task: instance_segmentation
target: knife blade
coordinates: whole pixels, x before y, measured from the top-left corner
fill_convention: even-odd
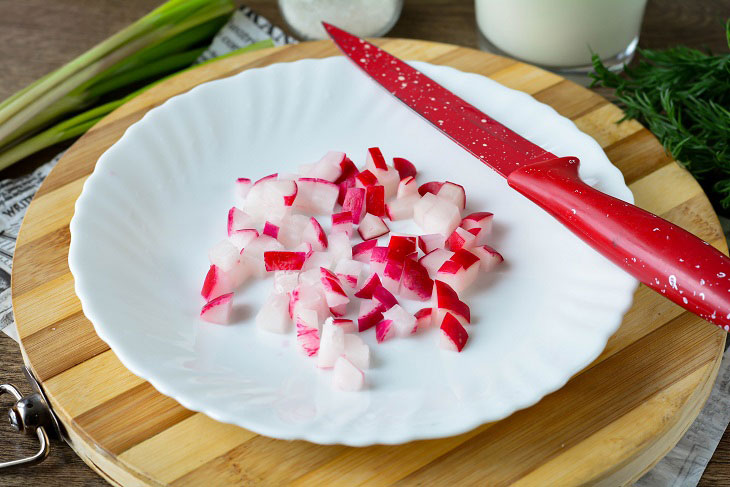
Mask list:
[[[326,31],[346,57],[389,92],[478,159],[504,177],[511,187],[541,207],[593,248],[643,283],[679,305],[730,332],[730,259],[707,243],[668,221],[628,203],[603,193],[584,183],[578,175],[579,160],[575,157],[557,157],[503,125],[403,61],[372,44],[330,24],[323,22]]]

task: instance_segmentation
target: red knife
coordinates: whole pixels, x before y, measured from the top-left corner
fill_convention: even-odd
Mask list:
[[[323,23],[328,33],[342,52],[375,81],[470,153],[507,179],[508,185],[541,207],[596,250],[640,281],[679,305],[730,332],[730,259],[707,243],[679,227],[647,211],[596,190],[582,181],[578,175],[579,160],[575,157],[557,157],[512,131],[404,62],[362,39],[329,24]]]

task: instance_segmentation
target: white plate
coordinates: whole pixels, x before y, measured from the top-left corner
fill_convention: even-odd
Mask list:
[[[71,227],[70,267],[84,312],[127,368],[188,408],[268,436],[349,445],[389,444],[458,434],[528,406],[558,388],[600,353],[629,307],[636,282],[569,233],[561,225],[507,186],[505,181],[383,91],[342,57],[270,65],[202,85],[151,110],[102,156],[78,199]],[[364,334],[374,353],[374,367],[367,372],[368,390],[356,394],[332,391],[330,371],[319,371],[298,351],[293,337],[258,332],[252,318],[271,287],[270,279],[248,286],[236,295],[237,323],[230,326],[207,325],[197,319],[202,302],[199,291],[208,266],[207,249],[225,236],[226,211],[232,204],[232,183],[236,177],[257,178],[273,172],[295,172],[298,164],[315,161],[329,149],[344,150],[362,165],[366,147],[379,145],[387,157],[401,156],[417,163],[420,181],[449,179],[465,186],[469,210],[489,210],[496,214],[494,244],[507,260],[497,272],[482,277],[464,298],[472,308],[474,330],[463,354],[439,351],[434,332],[376,345],[373,329]],[[582,160],[581,175],[608,193],[631,202],[633,198],[618,170],[608,161],[598,144],[551,108],[484,77],[416,61],[413,65],[506,125],[558,155],[576,155]]]

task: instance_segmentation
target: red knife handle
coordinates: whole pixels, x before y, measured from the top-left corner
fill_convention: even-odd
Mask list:
[[[579,160],[574,157],[564,157],[532,164],[515,170],[508,176],[508,184],[552,215],[593,248],[645,284],[690,311],[728,331],[730,327],[730,259],[707,243],[679,227],[651,213],[594,189],[583,182],[578,175]]]

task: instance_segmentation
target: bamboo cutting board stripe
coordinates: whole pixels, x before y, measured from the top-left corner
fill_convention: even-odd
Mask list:
[[[75,200],[99,156],[148,110],[202,82],[273,63],[338,55],[331,42],[315,42],[254,52],[213,63],[177,76],[141,95],[105,118],[69,149],[35,196],[19,234],[12,275],[13,304],[25,359],[44,386],[78,453],[108,480],[129,485],[206,485],[237,484],[356,485],[417,484],[440,485],[577,485],[587,483],[618,485],[634,480],[672,446],[695,417],[711,388],[723,349],[725,334],[641,285],[622,325],[599,357],[558,391],[508,418],[451,438],[413,442],[405,445],[359,448],[270,439],[237,427],[216,422],[202,414],[189,411],[126,370],[83,315],[68,267],[69,226]],[[637,122],[614,123],[623,116],[620,110],[598,95],[553,74],[512,60],[446,44],[385,38],[377,43],[400,57],[442,64],[488,76],[550,105],[596,139],[624,175],[640,206],[666,217],[726,252],[725,240],[710,204],[692,177],[669,158],[653,136]]]

